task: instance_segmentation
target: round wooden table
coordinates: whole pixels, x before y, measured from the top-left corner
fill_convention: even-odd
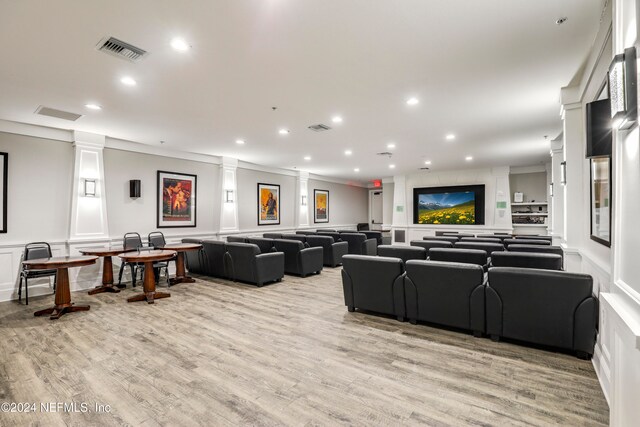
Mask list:
[[[131,251],[135,251],[135,249],[126,250],[122,247],[100,247],[98,248],[86,248],[79,251],[84,255],[91,255],[104,258],[103,259],[102,285],[96,287],[88,292],[91,295],[106,292],[119,293],[120,289],[114,286],[112,256]]]
[[[94,264],[98,258],[95,256],[67,256],[63,257],[55,257],[22,261],[25,269],[34,269],[39,270],[56,269],[56,282],[55,305],[51,308],[35,312],[34,316],[50,315],[51,320],[59,319],[63,314],[79,311],[86,311],[90,309],[90,306],[76,306],[71,303],[70,289],[69,284],[68,268],[85,266]]]
[[[153,304],[155,299],[170,297],[170,294],[165,292],[156,292],[155,277],[153,266],[154,262],[171,260],[176,256],[176,252],[171,250],[151,250],[147,251],[137,251],[124,253],[117,255],[125,262],[144,263],[143,293],[134,296],[127,299],[128,302],[142,301],[146,300],[149,304]]]
[[[177,251],[176,264],[176,274],[174,278],[170,279],[170,284],[173,285],[180,283],[192,283],[196,281],[193,278],[186,275],[185,260],[184,252],[199,250],[202,248],[202,244],[192,243],[178,243],[174,244],[166,244],[162,249]]]

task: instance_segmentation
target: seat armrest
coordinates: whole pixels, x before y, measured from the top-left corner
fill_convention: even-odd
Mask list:
[[[270,252],[268,253],[256,255],[256,281],[261,284],[270,281],[279,279],[284,276],[284,270],[285,256],[283,252]]]
[[[368,239],[363,242],[363,255],[373,255],[373,256],[377,255],[377,240],[374,238],[370,239]]]
[[[311,273],[322,271],[323,263],[324,249],[321,247],[314,247],[312,248],[307,248],[300,250],[299,255],[301,274],[304,275]]]
[[[599,309],[597,297],[591,296],[582,301],[578,306],[574,314],[574,350],[581,351],[593,356],[596,339],[598,322]]]

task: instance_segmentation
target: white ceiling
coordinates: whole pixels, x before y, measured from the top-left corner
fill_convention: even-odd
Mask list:
[[[7,0],[0,2],[0,119],[78,130],[154,145],[166,140],[165,147],[199,153],[230,156],[255,163],[286,168],[296,167],[326,176],[365,180],[418,170],[429,159],[433,170],[500,165],[529,165],[548,160],[549,144],[542,136],[554,137],[561,131],[559,89],[569,83],[585,59],[597,31],[603,0],[244,0],[209,1],[141,0],[133,1]],[[140,63],[131,63],[96,51],[95,45],[105,36],[114,36],[151,52]],[[33,114],[39,104],[86,115],[75,123]],[[172,49],[169,42],[178,35],[190,42],[192,49],[182,54]],[[326,133],[314,133],[306,127],[320,122],[335,127]],[[377,156],[392,140],[396,145],[392,160]],[[124,87],[118,80],[126,74],[138,81],[137,87]],[[102,105],[102,111],[90,111],[83,106],[90,101]],[[421,102],[412,108],[404,102],[413,95]],[[345,119],[339,126],[330,122],[336,113]],[[444,141],[450,131],[458,136],[454,142]],[[568,21],[559,27],[554,21],[565,15]],[[278,135],[279,128],[291,129],[289,136]],[[239,137],[247,141],[243,147],[234,143]],[[353,149],[353,156],[346,157],[343,150]]]

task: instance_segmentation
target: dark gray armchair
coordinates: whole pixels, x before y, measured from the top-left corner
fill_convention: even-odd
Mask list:
[[[503,239],[492,237],[463,237],[459,240],[462,242],[479,243],[493,243],[502,244]]]
[[[227,242],[240,243],[247,243],[247,237],[242,236],[238,236],[230,235],[231,236],[227,236]]]
[[[452,242],[444,241],[422,240],[410,240],[410,246],[423,247],[427,252],[427,256],[430,249],[436,247],[452,248],[453,246]]]
[[[202,242],[203,248],[201,249],[204,274],[213,277],[228,278],[227,274],[225,270],[225,265],[226,243],[222,241],[212,240],[203,240]],[[188,257],[191,252],[188,251],[186,253]]]
[[[353,312],[356,308],[396,316],[398,320],[403,321],[406,316],[403,279],[404,279],[404,266],[402,261],[397,258],[376,257],[355,255],[344,255],[343,262],[342,279],[345,303],[349,312]]]
[[[309,247],[308,243],[307,245],[307,240],[306,235],[296,234],[284,234],[279,238],[281,239],[290,240],[294,240],[299,241],[303,243],[305,247]]]
[[[323,262],[325,266],[335,267],[342,264],[342,257],[348,253],[348,242],[334,242],[333,238],[329,236],[317,235],[307,235],[306,240],[310,247],[323,247]]]
[[[304,277],[310,274],[320,273],[323,267],[323,250],[321,247],[305,248],[302,242],[294,240],[276,239],[274,245],[276,251],[284,253],[285,261],[284,270],[286,274],[292,274]]]
[[[205,265],[204,256],[204,246],[202,250],[196,251],[185,251],[185,259],[187,268],[190,273],[199,274],[206,274],[204,266]],[[199,239],[187,238],[182,239],[182,243],[190,243],[203,244],[203,241]]]
[[[281,280],[284,275],[284,264],[285,258],[283,253],[279,252],[274,252],[261,254],[260,250],[257,245],[245,243],[232,243],[226,244],[225,263],[225,276],[235,281],[240,281],[254,284],[260,287],[267,283]]]
[[[540,245],[550,245],[552,241],[541,239],[505,239],[503,242],[506,248],[507,247],[514,244]]]
[[[505,250],[503,245],[500,243],[478,242],[473,242],[462,241],[454,243],[454,248],[465,249],[471,249],[484,250],[490,258],[493,252],[501,252]]]
[[[588,359],[593,355],[597,332],[598,316],[598,300],[593,295],[593,279],[589,275],[557,271],[526,269],[507,267],[494,267],[489,270],[489,285],[486,289],[486,322],[487,332],[494,341],[503,337],[575,351],[578,357]]]
[[[423,240],[436,241],[445,241],[449,242],[454,243],[459,241],[459,237],[449,236],[423,236]]]
[[[536,245],[514,244],[510,244],[507,251],[520,252],[545,253],[551,253],[555,254],[560,255],[564,262],[564,252],[561,246],[556,246]]]
[[[415,246],[386,245],[379,245],[377,249],[378,256],[399,258],[406,262],[409,260],[426,260],[428,255],[427,250],[421,247]]]
[[[562,270],[562,257],[559,255],[551,253],[538,253],[516,252],[504,252],[500,253],[494,253],[491,258],[491,265],[495,267],[513,267],[538,269],[557,270]]]
[[[488,257],[486,251],[482,250],[472,249],[448,248],[431,248],[429,251],[429,260],[439,261],[454,262],[480,265],[486,270],[488,267]]]
[[[358,232],[366,235],[365,236],[369,239],[376,239],[376,244],[378,245],[382,245],[383,243],[383,237],[382,232],[378,231],[373,231],[364,230]]]
[[[259,248],[261,253],[265,253],[276,252],[276,250],[274,247],[274,239],[263,238],[257,237],[248,238],[246,243],[257,245]]]
[[[282,233],[279,233],[271,232],[269,233],[264,233],[263,236],[264,238],[275,239],[281,239],[282,237]]]
[[[483,268],[478,265],[432,261],[418,261],[412,260],[405,263],[406,275],[404,283],[407,316],[412,324],[420,320],[473,331],[475,336],[481,336],[485,331],[485,285]]]
[[[340,238],[348,243],[348,248],[349,254],[362,255],[377,255],[377,243],[376,239],[368,239],[365,234],[361,233],[340,233]]]

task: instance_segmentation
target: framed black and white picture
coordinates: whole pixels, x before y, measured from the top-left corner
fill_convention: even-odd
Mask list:
[[[591,205],[591,233],[590,238],[595,241],[609,247],[611,246],[611,197],[612,193],[611,178],[611,157],[600,157],[590,159]]]
[[[325,223],[329,222],[329,191],[325,190],[314,190],[314,223]]]
[[[8,178],[8,153],[0,152],[0,220],[0,233],[7,233],[7,196],[8,188],[7,184]]]

